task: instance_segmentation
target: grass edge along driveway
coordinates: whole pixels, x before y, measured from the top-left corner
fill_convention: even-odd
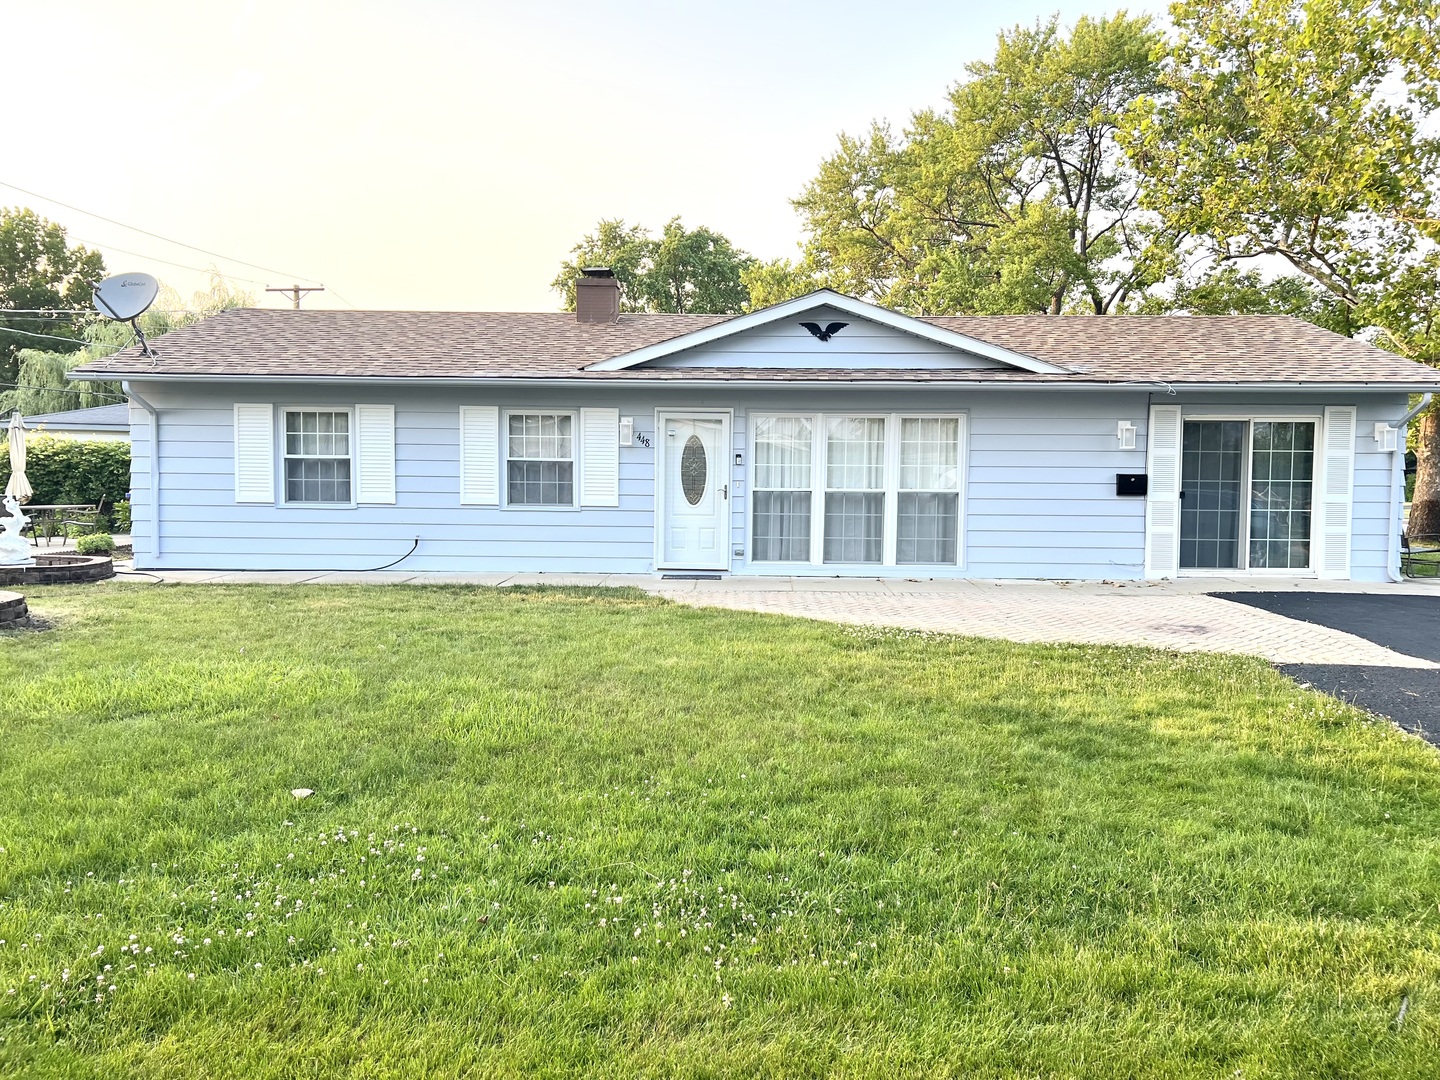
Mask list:
[[[572,1075],[701,1076],[1429,1076],[1440,1057],[1440,771],[1435,751],[1350,707],[1295,686],[1257,660],[1132,649],[1038,646],[880,631],[676,605],[625,590],[118,586],[38,591],[32,607],[54,628],[0,638],[0,1074],[36,1076]]]

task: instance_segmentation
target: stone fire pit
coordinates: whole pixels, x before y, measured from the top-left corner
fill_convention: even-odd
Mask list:
[[[103,580],[115,576],[113,560],[107,556],[88,556],[71,553],[35,554],[33,567],[0,567],[0,586],[83,583]]]
[[[0,629],[8,628],[24,621],[28,614],[28,609],[24,598],[21,594],[5,591],[0,591]]]

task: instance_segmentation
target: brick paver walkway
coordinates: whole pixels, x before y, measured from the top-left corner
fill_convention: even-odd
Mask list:
[[[1182,651],[1210,651],[1256,655],[1278,664],[1334,664],[1436,669],[1440,665],[1378,646],[1360,637],[1205,595],[1150,588],[976,583],[967,588],[910,588],[892,584],[882,591],[817,590],[798,587],[793,591],[751,591],[728,588],[667,589],[662,581],[650,590],[690,604],[775,613],[860,625],[901,627],[1027,642],[1142,645]]]

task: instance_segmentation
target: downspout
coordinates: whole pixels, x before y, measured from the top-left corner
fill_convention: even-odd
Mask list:
[[[158,563],[160,554],[159,453],[159,414],[157,409],[143,397],[133,390],[128,381],[121,381],[122,389],[129,399],[139,404],[148,414],[150,418],[149,477],[149,501],[151,516],[151,555],[152,563]]]
[[[1387,561],[1387,575],[1392,582],[1399,582],[1403,579],[1400,572],[1401,538],[1404,527],[1403,516],[1404,494],[1404,466],[1407,449],[1409,423],[1432,403],[1433,393],[1426,392],[1416,406],[1401,417],[1394,425],[1397,431],[1397,444],[1392,465],[1391,523],[1389,553]]]

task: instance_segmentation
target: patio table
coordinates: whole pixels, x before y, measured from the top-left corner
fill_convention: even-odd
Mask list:
[[[32,542],[38,546],[41,532],[37,527],[42,523],[54,523],[62,519],[66,514],[78,512],[95,512],[97,508],[94,504],[28,504],[21,507],[22,512],[30,517],[30,523],[27,527],[30,533]],[[51,529],[47,527],[43,531],[45,546],[49,546],[51,535]]]

